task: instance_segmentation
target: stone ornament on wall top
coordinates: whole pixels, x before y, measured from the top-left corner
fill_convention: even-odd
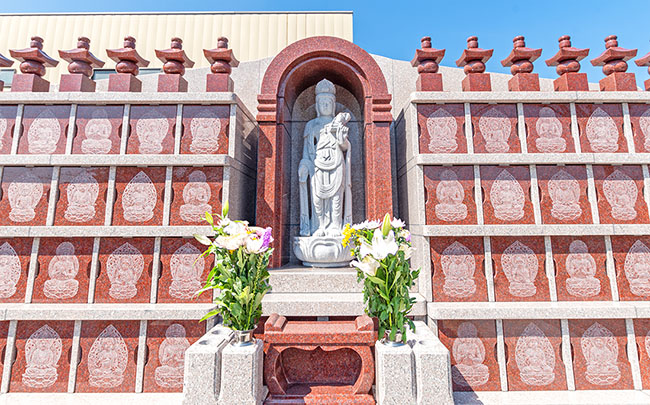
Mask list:
[[[33,154],[51,154],[55,152],[61,135],[61,127],[59,121],[52,110],[46,107],[34,120],[30,126],[27,134],[28,148],[28,153]]]
[[[47,298],[56,299],[66,299],[73,298],[78,292],[79,283],[75,278],[79,271],[79,261],[75,254],[75,249],[73,244],[69,242],[62,242],[56,249],[56,255],[50,262],[48,266],[48,280],[44,282],[43,293]]]
[[[86,138],[81,143],[81,151],[85,154],[106,154],[110,152],[112,145],[110,137],[112,129],[112,125],[108,117],[107,111],[103,108],[98,108],[92,112],[91,118],[86,124],[84,133]]]
[[[8,188],[8,196],[10,207],[9,218],[15,222],[28,222],[33,220],[36,214],[35,209],[43,195],[44,191],[44,187],[40,179],[28,170],[15,180],[11,182]]]
[[[517,240],[504,250],[501,259],[503,271],[509,283],[509,293],[516,297],[529,297],[536,295],[536,287],[534,283],[537,275],[539,262],[537,257],[532,249],[518,241]]]
[[[62,342],[60,337],[56,331],[46,324],[30,335],[25,344],[25,354],[26,366],[25,371],[22,375],[22,380],[23,384],[31,388],[41,389],[52,386],[56,381],[58,377],[58,365],[62,352]]]
[[[89,385],[94,387],[107,388],[115,388],[122,384],[128,360],[128,350],[125,341],[119,332],[113,325],[109,325],[104,329],[93,343],[90,349],[88,356]]]
[[[169,288],[169,292],[170,296],[180,299],[189,299],[194,297],[196,293],[201,287],[201,283],[200,279],[205,267],[205,259],[201,256],[201,252],[193,244],[187,243],[177,249],[172,255],[170,261],[170,266],[172,278],[172,282]]]
[[[191,143],[189,147],[191,153],[198,154],[207,154],[216,153],[219,148],[221,126],[221,122],[216,111],[212,109],[204,108],[199,111],[192,119],[190,125],[190,132],[192,139]]]
[[[630,248],[626,256],[624,264],[624,270],[625,276],[630,286],[631,293],[638,296],[650,296],[650,250],[644,243],[637,239]]]
[[[512,129],[511,123],[507,116],[496,108],[490,108],[479,118],[479,129],[485,141],[485,147],[488,153],[505,153],[509,151],[510,147],[508,142]]]
[[[183,189],[183,198],[184,204],[180,206],[180,218],[188,222],[202,222],[206,212],[211,212],[212,208],[209,203],[211,195],[211,190],[208,184],[206,175],[203,171],[195,170],[188,177],[188,181]]]
[[[562,125],[560,121],[556,116],[555,111],[549,107],[542,107],[539,112],[539,117],[536,123],[536,131],[539,136],[535,141],[538,151],[545,153],[560,153],[566,151],[566,141],[562,136]]]
[[[581,350],[586,360],[587,366],[585,376],[588,382],[595,385],[602,386],[612,385],[619,381],[621,377],[621,372],[618,363],[618,347],[616,339],[610,330],[604,327],[600,323],[596,322],[584,332],[581,338]]]
[[[490,190],[490,201],[494,210],[494,216],[498,219],[505,221],[514,221],[522,219],[524,215],[525,196],[522,187],[518,182],[507,170],[503,169],[496,178]]]
[[[66,193],[67,194],[68,206],[65,211],[64,218],[71,222],[81,223],[91,221],[95,216],[96,212],[95,207],[97,199],[99,195],[99,184],[88,169],[82,168],[79,174],[73,178],[67,186]]]
[[[476,270],[476,263],[473,253],[464,245],[458,242],[454,242],[443,251],[440,258],[442,268],[445,278],[443,288],[443,292],[449,296],[462,298],[472,296],[476,291],[476,286],[474,278],[474,274]]]
[[[451,369],[453,382],[460,386],[467,387],[475,387],[487,383],[490,375],[488,367],[483,363],[485,359],[485,347],[478,335],[475,325],[470,322],[463,322],[458,326],[457,337],[454,341],[452,348],[452,353],[456,363]]]
[[[141,170],[131,179],[125,188],[122,199],[123,216],[126,221],[131,222],[146,222],[153,218],[157,197],[157,191],[149,176]]]
[[[458,126],[455,118],[447,111],[443,108],[440,108],[428,116],[426,123],[429,136],[429,141],[428,148],[431,153],[448,153],[456,151],[458,147],[456,136]]]
[[[159,386],[165,388],[175,388],[183,386],[184,368],[184,359],[185,351],[191,346],[186,336],[186,330],[181,324],[172,324],[167,329],[165,333],[165,338],[160,345],[158,353],[159,360],[161,365],[156,368],[154,373],[155,377],[155,383]]]
[[[316,86],[316,106],[317,116],[306,124],[303,136],[303,153],[298,168],[298,175],[300,195],[300,236],[294,239],[294,253],[305,265],[312,266],[333,267],[346,265],[352,260],[348,249],[341,245],[343,224],[352,222],[351,163],[351,146],[348,136],[349,129],[346,125],[352,117],[348,112],[341,112],[335,116],[336,101],[334,84],[324,78]]]
[[[9,298],[15,294],[17,284],[20,278],[22,270],[19,256],[12,246],[7,241],[0,246],[0,298]]]
[[[560,169],[557,173],[554,174],[548,182],[548,190],[552,203],[551,216],[559,220],[564,221],[574,220],[578,218],[582,215],[582,210],[579,203],[580,195],[580,189],[579,182],[568,172]]]
[[[140,278],[144,269],[144,258],[140,251],[130,243],[126,242],[111,253],[107,260],[106,269],[110,282],[109,296],[113,298],[122,300],[133,298],[137,293],[137,282]]]
[[[136,123],[136,130],[139,143],[139,153],[144,154],[158,154],[162,152],[163,148],[163,141],[169,130],[170,125],[168,119],[156,109],[151,109],[144,114]]]
[[[574,240],[569,247],[569,253],[566,258],[565,266],[569,277],[565,281],[567,292],[571,295],[579,297],[592,297],[598,295],[601,289],[600,281],[595,276],[597,270],[595,261],[592,255],[589,253],[587,245],[582,240]]]
[[[616,170],[603,181],[603,191],[607,200],[611,207],[611,217],[617,220],[632,220],[636,218],[637,214],[635,207],[637,199],[637,195],[638,191],[637,186],[634,180],[621,170]]]
[[[650,151],[650,108],[647,108],[644,113],[640,116],[639,121],[639,126],[644,136],[644,141],[643,146],[644,144],[645,151]],[[0,135],[2,132],[0,130]]]
[[[456,173],[451,170],[444,170],[440,176],[440,181],[436,188],[436,196],[438,203],[435,207],[435,213],[437,218],[443,221],[450,222],[462,220],[466,218],[468,214],[467,206],[463,202],[465,193],[462,185],[458,180]]]
[[[618,144],[619,132],[615,122],[609,114],[601,108],[596,108],[590,116],[586,126],[586,136],[592,150],[599,153],[609,153],[616,152],[619,148]]]
[[[521,380],[526,384],[534,386],[545,386],[551,384],[555,378],[555,355],[553,347],[549,339],[539,327],[531,322],[525,329],[517,341],[515,349],[515,362],[519,371]]]

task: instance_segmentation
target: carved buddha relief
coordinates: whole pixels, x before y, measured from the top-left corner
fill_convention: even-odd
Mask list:
[[[569,275],[565,282],[568,294],[578,297],[592,297],[598,295],[601,290],[600,280],[595,278],[596,270],[596,263],[593,257],[589,253],[587,245],[581,240],[574,240],[569,247],[569,254],[567,255],[565,264],[567,272]]]
[[[0,112],[0,149],[2,149],[4,145],[4,142],[5,136],[4,136],[8,126],[8,122],[7,118],[4,117],[1,111]]]
[[[589,118],[586,127],[586,135],[591,148],[594,152],[601,153],[609,153],[616,152],[619,148],[618,142],[619,132],[615,122],[609,114],[601,108],[597,107],[593,112]]]
[[[463,322],[458,326],[457,337],[454,341],[452,348],[452,353],[455,360],[456,364],[452,366],[452,379],[457,385],[467,387],[474,387],[486,384],[490,376],[488,367],[483,363],[486,355],[484,344],[478,336],[477,330],[474,324],[470,322]]]
[[[129,222],[147,222],[153,218],[157,197],[157,191],[149,176],[141,170],[130,181],[124,189],[122,200],[123,215],[125,220]]]
[[[144,269],[144,258],[141,252],[131,244],[126,242],[111,253],[107,260],[106,269],[110,282],[109,296],[115,299],[123,300],[133,298],[137,293],[137,283],[141,276]]]
[[[22,269],[20,259],[17,253],[14,249],[8,242],[4,242],[0,247],[0,299],[9,298],[16,293],[16,287],[21,275]]]
[[[25,344],[25,355],[26,367],[22,377],[23,384],[31,388],[35,388],[40,389],[52,386],[56,381],[58,377],[58,365],[62,352],[62,342],[60,337],[56,331],[46,324],[30,335]]]
[[[179,299],[189,299],[194,297],[196,293],[201,287],[201,283],[200,279],[205,267],[205,259],[201,256],[201,252],[193,244],[187,243],[177,249],[172,255],[170,262],[170,267],[172,278],[172,282],[169,288],[169,294],[173,297]]]
[[[108,117],[107,111],[103,108],[98,108],[93,111],[91,119],[86,124],[84,133],[86,138],[81,143],[81,151],[85,154],[106,154],[110,152],[112,145],[110,137],[112,129],[112,125]]]
[[[203,108],[191,120],[190,125],[191,143],[189,147],[191,153],[198,154],[207,154],[216,153],[219,148],[221,126],[221,122],[216,111],[208,108]]]
[[[104,329],[93,343],[90,349],[88,357],[89,385],[94,387],[107,388],[115,388],[122,384],[128,360],[128,350],[125,341],[117,329],[111,324]]]
[[[650,250],[644,243],[639,240],[637,240],[630,248],[626,256],[624,264],[624,273],[626,278],[629,283],[631,293],[635,295],[645,297],[650,296]]]
[[[582,335],[580,345],[587,364],[585,376],[588,382],[595,385],[602,386],[612,385],[618,382],[621,377],[621,373],[618,363],[618,344],[612,332],[596,321],[592,326],[587,329]]]
[[[603,191],[607,201],[611,208],[611,217],[618,220],[631,220],[635,219],[637,215],[635,207],[637,199],[637,195],[638,191],[637,186],[634,180],[621,170],[616,170],[603,181]]]
[[[443,108],[440,108],[428,116],[426,123],[427,129],[429,136],[429,141],[428,148],[431,153],[448,153],[456,151],[458,147],[456,136],[458,126],[455,118],[447,111]]]
[[[507,116],[498,109],[493,107],[484,112],[479,121],[479,129],[485,141],[485,148],[488,153],[505,153],[509,151],[510,147],[508,142],[512,129],[511,123]]]
[[[191,346],[186,337],[186,330],[181,324],[172,324],[167,329],[165,333],[165,338],[159,348],[158,356],[161,365],[156,368],[154,373],[155,377],[155,383],[159,386],[165,388],[175,388],[183,386],[184,368],[184,359],[185,351]]]
[[[440,260],[445,279],[444,281],[443,290],[446,295],[460,298],[472,296],[476,291],[476,286],[474,278],[474,273],[476,269],[475,259],[473,253],[464,245],[456,241],[450,245],[442,252]]]
[[[539,137],[535,139],[536,148],[539,152],[548,153],[560,153],[566,151],[566,142],[562,135],[562,125],[560,121],[556,116],[555,112],[552,108],[544,107],[539,110],[539,117],[536,123],[536,131]]]
[[[531,322],[525,329],[517,341],[515,349],[515,362],[519,371],[521,380],[526,384],[536,386],[545,386],[551,384],[555,378],[555,355],[552,344],[548,338],[538,326]]]
[[[518,241],[516,241],[504,250],[501,259],[503,271],[509,283],[509,293],[516,297],[529,297],[536,294],[536,287],[534,283],[537,275],[539,262],[537,257],[531,248]]]
[[[644,137],[644,147],[646,152],[650,152],[650,108],[647,108],[644,113],[640,116],[639,121],[639,126],[642,133]]]
[[[33,154],[51,154],[55,152],[61,135],[61,126],[53,111],[49,108],[45,108],[34,120],[31,124],[27,133],[28,153]]]
[[[575,220],[581,216],[582,210],[579,203],[580,197],[580,189],[579,182],[569,173],[564,170],[560,170],[554,174],[548,182],[548,189],[552,204],[551,213],[552,217],[561,221]]]
[[[444,170],[440,176],[440,181],[436,188],[436,197],[439,203],[435,205],[435,213],[437,218],[443,221],[450,222],[462,220],[466,218],[468,214],[467,206],[463,202],[465,193],[462,184],[458,181],[456,173],[451,170]]]
[[[505,221],[514,221],[522,219],[524,215],[525,196],[522,188],[518,181],[504,168],[499,174],[494,181],[490,190],[490,201],[494,211],[495,218]]]
[[[180,206],[180,218],[187,222],[202,223],[206,212],[211,212],[212,208],[209,204],[211,193],[211,189],[207,182],[207,178],[204,172],[199,170],[194,170],[188,177],[188,181],[184,187],[182,195],[184,204]]]
[[[168,119],[156,109],[151,109],[138,119],[136,126],[136,130],[139,143],[139,147],[138,152],[141,154],[160,154],[163,149],[162,143],[168,132],[170,125]]]
[[[53,299],[66,299],[73,298],[78,292],[79,283],[75,278],[79,271],[79,263],[78,259],[75,255],[75,249],[73,244],[69,242],[62,242],[56,249],[56,255],[51,260],[48,266],[48,280],[44,282],[43,292],[46,297]]]
[[[14,222],[28,222],[33,220],[36,215],[35,210],[44,193],[44,187],[40,179],[33,174],[31,170],[27,170],[22,175],[15,180],[11,182],[8,188],[8,196],[10,207],[9,218]]]
[[[99,184],[88,169],[82,168],[78,175],[73,178],[67,186],[66,190],[68,205],[64,214],[64,218],[71,222],[81,223],[90,221],[95,217],[96,211],[95,207],[97,199],[99,195]]]

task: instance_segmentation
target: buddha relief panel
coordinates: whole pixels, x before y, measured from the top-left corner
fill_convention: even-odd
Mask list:
[[[521,148],[517,132],[517,117],[516,106],[508,104],[496,105],[472,104],[471,106],[474,146],[475,153],[521,153]]]
[[[558,104],[545,105],[533,104],[524,104],[523,107],[527,133],[527,145],[529,153],[570,153],[575,152],[574,142],[571,133],[571,117],[568,105]]]
[[[10,154],[13,140],[13,134],[17,112],[17,106],[10,106],[4,105],[0,107],[0,154]]]
[[[19,141],[18,154],[61,154],[65,153],[67,133],[67,127],[69,122],[70,106],[59,105],[47,106],[27,105],[24,110],[22,125],[23,125],[23,131]]]
[[[77,133],[73,141],[72,154],[118,154],[120,150],[123,113],[123,106],[79,106],[77,110],[76,122],[77,128]]]
[[[59,182],[59,197],[56,208],[55,225],[104,225],[106,204],[105,199],[109,171],[108,167],[84,167],[80,168],[64,167],[60,169]]]
[[[464,132],[464,108],[462,104],[447,104],[445,105],[418,105],[418,124],[420,129],[419,144],[420,153],[467,153],[466,138]]]
[[[612,236],[611,240],[614,260],[616,268],[616,274],[620,300],[648,300],[650,296],[650,238],[643,236]]]
[[[190,106],[183,106],[183,134],[181,140],[181,154],[227,154],[228,150],[229,110],[229,106]]]
[[[185,167],[174,167],[172,178],[173,196],[170,215],[170,225],[206,225],[205,219],[205,213],[208,212],[212,214],[221,213],[221,207],[222,190],[223,178],[223,168],[219,167],[203,167],[199,168]]]
[[[202,287],[208,271],[212,268],[213,260],[212,256],[199,257],[205,248],[193,239],[183,238],[163,238],[161,248],[161,274],[158,284],[158,297],[157,302],[211,302],[213,294],[209,291],[197,297],[195,293]]]
[[[538,184],[540,188],[540,206],[543,223],[555,224],[592,223],[590,204],[587,195],[587,177],[586,168],[582,166],[556,166],[538,165],[537,171]]]
[[[623,126],[622,109],[621,104],[603,104],[599,105],[587,104],[576,104],[576,111],[580,134],[581,151],[584,153],[623,153],[628,151],[627,144],[622,131]]]
[[[113,225],[130,225],[134,226],[147,225],[162,225],[162,217],[165,180],[165,168],[157,167],[138,168],[134,167],[118,167],[116,173],[116,186],[117,198],[114,206]]]
[[[164,105],[166,106],[135,106],[131,108],[130,117],[131,132],[127,144],[127,153],[132,154],[170,154],[174,152],[174,129],[176,121],[176,106]]]
[[[483,259],[484,255],[482,238],[431,238],[431,255],[433,272],[432,276],[433,296],[433,301],[487,301],[487,294]]]
[[[598,166],[594,165],[593,170],[595,183],[598,196],[598,204],[600,223],[648,223],[648,207],[642,193],[644,187],[642,170],[640,166]]]
[[[638,351],[642,385],[643,389],[650,387],[650,319],[634,319],[633,323]]]
[[[532,210],[532,204],[530,200],[530,172],[528,167],[518,166],[499,167],[495,166],[481,166],[480,170],[484,201],[483,206],[485,224],[518,223],[534,223],[534,216]]]
[[[141,238],[115,238],[103,238],[100,243],[100,269],[96,287],[95,302],[150,302],[151,272],[153,248],[153,239]]]
[[[26,289],[28,270],[32,247],[32,238],[8,238],[6,239],[0,239],[0,303],[20,302],[24,302]]]
[[[424,182],[426,194],[425,209],[428,224],[476,224],[476,208],[474,200],[474,175],[472,166],[455,166],[451,167],[427,166],[424,169]]]
[[[52,167],[34,167],[30,168],[18,167],[5,167],[2,174],[2,200],[0,200],[0,210],[5,213],[0,219],[0,225],[24,226],[35,225],[45,225],[46,221],[52,171]]]
[[[609,279],[606,274],[605,262],[606,258],[604,247],[604,241],[602,237],[587,237],[578,238],[564,237],[552,237],[552,246],[556,269],[556,281],[558,293],[558,300],[576,301],[599,300],[606,300],[611,299]]]
[[[632,103],[628,104],[630,115],[630,119],[633,132],[633,139],[636,152],[650,152],[650,107],[646,104],[635,104]]]
[[[549,299],[548,282],[544,269],[545,253],[543,238],[538,237],[491,237],[492,258],[494,266],[495,280],[495,295],[497,301],[544,301]]]

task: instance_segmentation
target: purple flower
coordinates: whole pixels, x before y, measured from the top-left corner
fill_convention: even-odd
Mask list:
[[[273,241],[272,233],[272,229],[271,227],[267,227],[267,228],[259,230],[255,233],[262,239],[262,248],[265,249],[269,247],[270,243],[274,242]]]

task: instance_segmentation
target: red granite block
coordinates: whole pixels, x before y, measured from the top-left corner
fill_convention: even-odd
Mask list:
[[[12,145],[14,127],[15,125],[17,110],[17,106],[6,105],[8,106],[0,106],[0,154],[10,154]]]
[[[72,74],[62,74],[60,79],[59,92],[94,92],[96,88],[96,82],[83,74],[77,73]]]
[[[462,91],[491,91],[491,81],[489,73],[468,73],[462,81]]]
[[[573,358],[573,366],[576,390],[611,389],[633,389],[631,370],[626,350],[627,342],[627,335],[624,319],[609,319],[587,320],[569,320],[569,327]]]
[[[530,199],[530,172],[528,166],[481,166],[480,171],[483,200],[484,222],[490,224],[523,223],[534,224],[534,217],[532,203]]]
[[[8,330],[10,322],[8,321],[0,321],[0,354],[6,352],[7,346],[7,342]],[[4,356],[0,356],[0,364],[3,368],[4,366]]]
[[[420,153],[467,153],[467,144],[464,129],[465,121],[464,106],[461,104],[448,104],[444,105],[426,104],[420,104],[417,106],[418,116],[419,138],[419,149]]]
[[[13,76],[11,90],[13,92],[49,92],[50,87],[50,83],[46,80],[35,74],[29,73],[24,73],[22,74],[16,74]]]
[[[614,261],[616,268],[617,285],[619,293],[620,300],[625,301],[633,301],[646,300],[650,299],[650,256],[650,237],[646,236],[614,236],[611,238]]]
[[[553,82],[555,91],[589,91],[588,81],[586,73],[568,72],[561,75]]]
[[[9,214],[0,216],[0,225],[22,226],[37,225],[45,225],[46,221],[52,173],[52,167],[5,167],[2,174],[2,200],[0,200],[0,211]]]
[[[472,125],[475,153],[521,153],[521,147],[517,127],[518,117],[515,104],[503,104],[499,105],[481,104],[471,104]]]
[[[207,247],[197,242],[194,238],[162,238],[160,262],[161,268],[158,285],[158,303],[166,303],[212,302],[212,292],[208,291],[197,297],[195,293],[203,286],[209,271],[212,267],[214,262],[214,256],[210,255],[200,258],[199,257]]]
[[[430,239],[430,243],[432,267],[432,278],[433,302],[469,302],[487,301],[487,287],[484,264],[484,250],[482,238],[467,238],[438,237]]]
[[[443,82],[441,73],[420,73],[416,81],[416,87],[417,91],[443,91]]]
[[[84,105],[78,107],[76,118],[76,126],[77,131],[73,141],[72,154],[119,154],[123,111],[123,106],[90,106]]]
[[[176,105],[167,105],[165,106],[135,106],[131,108],[130,117],[130,124],[131,132],[128,139],[127,150],[127,154],[172,154],[174,151],[174,131],[176,120]]]
[[[97,321],[82,321],[80,340],[81,360],[77,368],[76,387],[75,392],[135,392],[136,365],[139,337],[140,321],[122,321],[99,320]]]
[[[145,168],[129,167],[118,167],[116,173],[116,188],[117,196],[114,207],[112,225],[131,225],[135,226],[148,225],[162,225],[162,219],[164,192],[166,171],[164,167],[149,167]]]
[[[474,170],[472,166],[454,166],[450,167],[438,166],[424,166],[424,176],[426,224],[477,224],[476,207],[474,199]]]
[[[123,92],[141,92],[142,88],[142,82],[138,78],[133,75],[129,73],[115,73],[109,75],[108,91]]]
[[[618,72],[614,72],[599,81],[600,89],[602,91],[636,91],[637,89],[635,74],[633,73]]]
[[[650,152],[650,106],[646,104],[628,104],[633,134],[633,139],[636,152]]]
[[[269,404],[304,403],[351,403],[370,404],[374,403],[371,391],[374,378],[374,362],[372,352],[377,336],[372,319],[365,315],[350,321],[290,321],[273,313],[266,322],[264,332],[264,350],[265,354],[264,371],[265,382],[269,390],[269,397],[264,403]]]
[[[183,133],[181,139],[181,154],[228,154],[229,132],[229,122],[230,106],[211,106],[189,105],[183,107]]]
[[[497,343],[495,321],[491,320],[438,320],[439,340],[450,350],[453,391],[497,391],[501,389],[499,367],[497,362],[496,347]]]
[[[644,182],[642,168],[638,166],[593,166],[593,170],[597,196],[600,222],[605,224],[618,223],[649,223],[648,208],[643,195]]]
[[[218,73],[214,74],[209,72],[206,76],[206,92],[232,92],[234,88],[234,83],[230,77],[230,73]]]
[[[18,321],[15,344],[16,358],[12,368],[9,392],[67,392],[74,325],[74,321]]]
[[[140,302],[145,303],[150,302],[151,281],[154,239],[145,238],[105,238],[100,241],[99,266],[95,290],[95,302],[102,303]]]
[[[32,298],[32,302],[39,303],[88,303],[89,278],[91,273],[91,266],[93,247],[93,238],[41,238],[38,253],[38,272],[36,276]]]
[[[0,303],[21,303],[25,301],[25,297],[29,266],[32,248],[32,238],[8,238],[6,239],[0,239],[0,262],[2,270],[0,273]]]
[[[620,104],[576,104],[577,121],[579,126],[581,150],[584,153],[624,153],[628,152],[627,144],[623,132],[623,119],[622,108]]]
[[[109,171],[109,167],[63,167],[60,171],[58,188],[59,190],[54,225],[104,225],[106,204],[105,200]]]
[[[606,268],[606,252],[603,238],[599,236],[587,236],[565,237],[551,237],[558,301],[610,301],[612,297],[609,279]]]
[[[593,219],[587,194],[587,174],[585,166],[550,166],[542,165],[537,167],[537,175],[540,192],[540,205],[543,224],[591,224]]]
[[[39,105],[30,105],[25,107],[22,124],[23,128],[22,134],[19,141],[18,154],[61,154],[65,153],[66,142],[70,111],[70,106],[62,105],[45,106]]]
[[[546,301],[550,300],[548,280],[545,270],[545,249],[543,237],[491,237],[491,245],[496,301],[500,302],[515,301]]]
[[[650,319],[633,319],[635,333],[640,365],[642,385],[643,389],[648,389],[650,386]]]
[[[221,212],[223,177],[223,167],[203,167],[199,168],[189,167],[174,167],[172,177],[173,197],[171,205],[170,220],[170,225],[188,225],[192,224],[207,225],[204,219],[206,212],[217,214]]]
[[[187,80],[184,79],[182,75],[178,74],[159,74],[158,79],[157,92],[187,92],[188,84]]]
[[[508,91],[540,91],[539,78],[537,73],[516,73],[508,82]]]
[[[148,350],[147,359],[144,370],[143,392],[182,392],[183,388],[184,364],[185,351],[205,333],[205,324],[194,320],[166,321],[148,321],[146,345]]]
[[[527,138],[527,148],[529,153],[575,153],[574,141],[571,132],[571,119],[570,108],[568,104],[551,104],[547,105],[535,104],[523,104]]]
[[[508,391],[548,390],[567,390],[565,371],[565,366],[562,360],[561,350],[562,336],[559,320],[504,320],[503,325],[506,350],[506,367],[508,379]]]

